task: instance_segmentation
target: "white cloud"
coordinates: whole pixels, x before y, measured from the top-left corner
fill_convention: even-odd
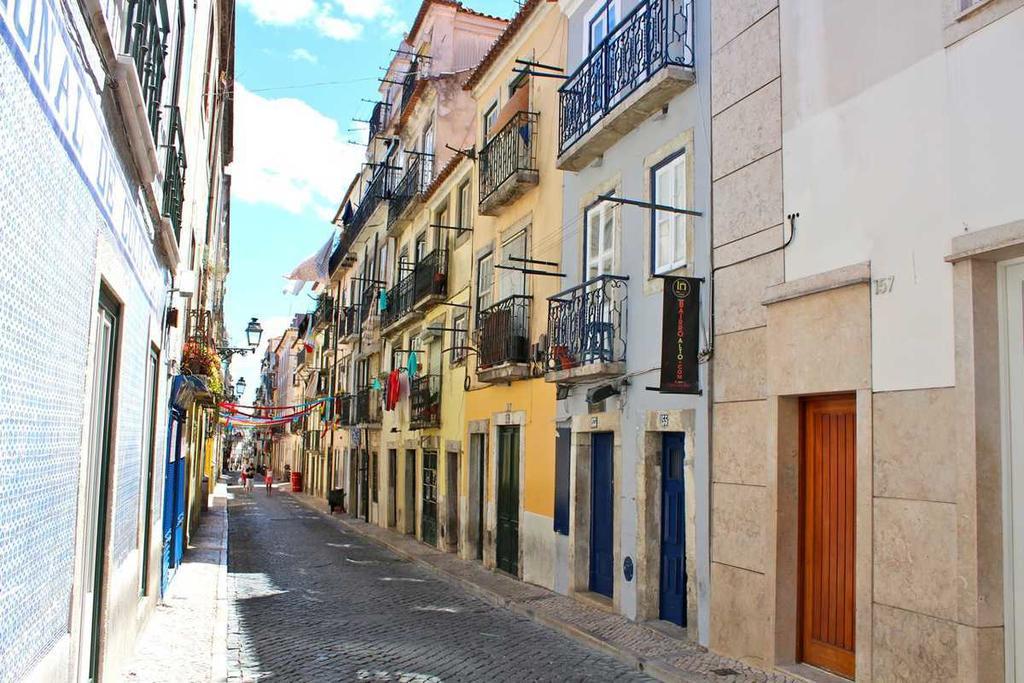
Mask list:
[[[318,56],[303,48],[295,48],[290,54],[290,59],[294,61],[305,61],[311,64],[315,64],[318,63]]]
[[[407,30],[408,24],[399,18],[392,0],[336,0],[320,2],[316,0],[239,0],[240,4],[248,9],[260,23],[283,26],[310,26],[323,36],[334,40],[345,41],[357,40],[362,36],[365,22],[374,22],[389,35],[401,35]],[[335,14],[335,10],[340,10],[340,16]]]
[[[325,6],[324,10],[315,18],[314,24],[320,33],[326,37],[341,41],[355,40],[361,36],[363,28],[361,24],[354,23],[345,19],[332,16],[330,12]]]
[[[346,142],[336,121],[319,112],[303,101],[295,98],[269,99],[247,90],[240,82],[235,84],[235,156],[230,168],[233,198],[247,202],[273,205],[295,214],[306,213],[323,216],[329,208],[337,205],[347,184],[359,169],[363,158],[363,148]]]
[[[396,12],[391,3],[386,0],[335,0],[337,4],[341,7],[346,16],[359,19],[370,20],[374,20],[380,18],[386,18],[395,16]]]
[[[314,0],[239,0],[239,4],[248,8],[258,21],[262,23],[277,25],[292,25],[309,18],[315,13],[317,6]]]

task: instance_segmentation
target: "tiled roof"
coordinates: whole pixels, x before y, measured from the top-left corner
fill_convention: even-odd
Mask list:
[[[462,154],[454,154],[445,166],[433,180],[424,193],[423,201],[429,201],[433,195],[455,170],[463,160],[469,158]]]
[[[430,5],[435,4],[454,7],[460,12],[487,19],[498,21],[507,21],[501,17],[496,16],[477,11],[467,7],[457,0],[424,0],[410,29],[406,41],[413,45],[416,35],[422,23],[425,18]]]
[[[474,69],[463,89],[470,90],[476,85],[505,48],[519,32],[533,11],[547,0],[527,0],[516,14],[510,21],[503,32],[499,36],[484,56],[478,66]]]

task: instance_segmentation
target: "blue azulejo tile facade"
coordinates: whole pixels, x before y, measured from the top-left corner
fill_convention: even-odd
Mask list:
[[[154,395],[146,379],[151,349],[162,346],[162,320],[170,274],[154,253],[152,222],[140,199],[139,186],[125,166],[100,102],[95,75],[69,40],[82,28],[65,26],[65,16],[51,0],[0,0],[0,435],[0,653],[0,681],[21,680],[63,640],[73,638],[77,596],[73,587],[81,543],[83,513],[96,502],[83,492],[82,481],[90,453],[83,427],[89,420],[94,319],[100,282],[119,300],[121,319],[115,368],[115,403],[111,418],[111,469],[107,543],[103,551],[108,576],[133,576],[132,605],[138,596],[140,522],[148,459],[144,442],[147,397]],[[162,490],[162,447],[166,424],[165,399],[157,400],[154,489]],[[166,368],[161,358],[157,391],[163,398]],[[158,515],[160,495],[154,495],[154,515]]]

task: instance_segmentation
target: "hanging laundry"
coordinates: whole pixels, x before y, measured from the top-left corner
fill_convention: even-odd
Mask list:
[[[379,391],[382,389],[382,385],[378,377],[374,377],[371,383],[371,388],[374,390]]]
[[[399,377],[400,372],[396,369],[389,374],[387,386],[387,398],[386,409],[389,411],[393,411],[398,403],[400,390]]]
[[[418,362],[416,350],[409,353],[408,364],[408,373],[410,381],[416,379],[418,367]]]
[[[381,289],[379,297],[379,311],[383,313],[387,310],[388,306],[388,299],[387,292],[383,289]]]

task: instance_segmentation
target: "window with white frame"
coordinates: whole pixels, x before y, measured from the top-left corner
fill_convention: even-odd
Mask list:
[[[514,259],[525,259],[527,255],[527,230],[523,229],[504,241],[502,245],[502,260],[504,265],[516,268],[524,268],[526,265],[524,261]],[[501,269],[499,276],[499,296],[505,298],[516,295],[525,295],[526,291],[525,275],[521,272],[515,270]]]
[[[615,209],[615,205],[605,200],[590,207],[586,212],[585,225],[585,260],[586,280],[602,275],[611,273],[616,269],[615,256],[616,245],[618,230],[617,219],[618,213]]]
[[[453,323],[451,359],[451,364],[456,364],[465,360],[467,354],[466,349],[468,345],[467,326],[467,314],[464,312],[457,312],[453,318]]]
[[[496,98],[484,112],[482,124],[483,126],[483,139],[485,143],[489,135],[496,123],[499,111],[498,106],[498,101]]]
[[[479,259],[477,273],[477,313],[487,310],[493,304],[494,268],[493,253],[489,253]]]
[[[457,237],[461,237],[468,234],[472,227],[472,221],[474,210],[471,201],[471,186],[468,180],[460,185],[458,189],[457,202],[457,221],[456,226],[464,230],[457,233]]]
[[[687,252],[687,218],[685,214],[661,210],[654,210],[652,218],[652,229],[653,273],[660,274],[686,266]],[[676,208],[685,208],[687,204],[686,151],[679,151],[651,169],[651,183],[653,200],[656,204]]]
[[[617,24],[620,14],[619,4],[618,0],[606,0],[596,5],[587,16],[586,26],[589,49],[591,51],[603,41]]]

